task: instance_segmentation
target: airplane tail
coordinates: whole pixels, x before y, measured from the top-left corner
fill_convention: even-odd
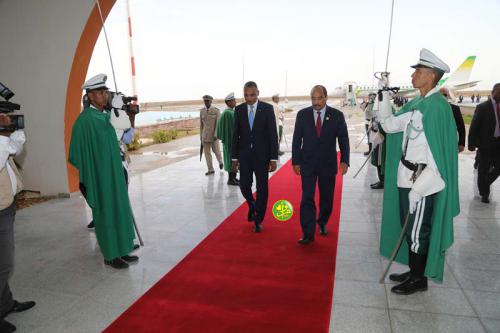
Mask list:
[[[470,75],[476,59],[476,56],[470,56],[465,59],[465,61],[446,79],[442,80],[443,84],[446,80],[446,84],[460,83],[469,82]]]

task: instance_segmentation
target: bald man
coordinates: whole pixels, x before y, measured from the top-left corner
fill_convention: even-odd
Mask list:
[[[347,172],[349,165],[349,142],[347,126],[342,112],[327,105],[327,91],[324,86],[318,85],[312,88],[311,93],[312,106],[299,111],[296,118],[292,147],[292,163],[295,174],[301,176],[302,186],[302,197],[300,207],[300,219],[303,235],[298,242],[302,245],[306,245],[314,241],[316,225],[318,223],[320,235],[327,236],[327,224],[332,211],[336,175],[338,170],[343,174]],[[319,192],[319,216],[316,209],[315,196],[316,184],[318,184]],[[340,148],[341,155],[339,168],[337,158],[337,140]]]

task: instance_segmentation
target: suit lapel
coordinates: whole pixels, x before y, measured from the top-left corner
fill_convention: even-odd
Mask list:
[[[328,128],[329,124],[332,120],[332,113],[331,111],[327,106],[325,110],[325,115],[322,123],[322,127],[320,137],[321,138],[326,134],[324,134]]]

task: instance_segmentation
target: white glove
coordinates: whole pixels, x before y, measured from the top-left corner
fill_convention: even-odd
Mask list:
[[[124,105],[123,100],[124,95],[120,93],[115,93],[111,102],[111,106],[114,108],[118,109],[122,109],[123,105]]]
[[[389,91],[382,91],[382,101],[379,102],[379,112],[381,119],[389,118],[392,114],[392,108],[390,100],[391,100],[391,92]]]
[[[409,213],[412,214],[415,212],[418,203],[422,198],[423,197],[411,189],[408,196],[409,200]]]
[[[372,140],[371,138],[372,148],[374,148],[380,144],[384,141],[384,136],[378,132],[376,133],[374,133]]]

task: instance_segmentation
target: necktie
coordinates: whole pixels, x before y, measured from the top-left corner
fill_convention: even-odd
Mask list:
[[[316,133],[319,139],[319,136],[320,138],[322,124],[321,123],[321,112],[319,111],[317,111],[317,115],[316,128]]]
[[[253,107],[255,106],[251,105],[250,104],[249,120],[250,129],[252,130],[253,129],[254,117],[254,112]]]

